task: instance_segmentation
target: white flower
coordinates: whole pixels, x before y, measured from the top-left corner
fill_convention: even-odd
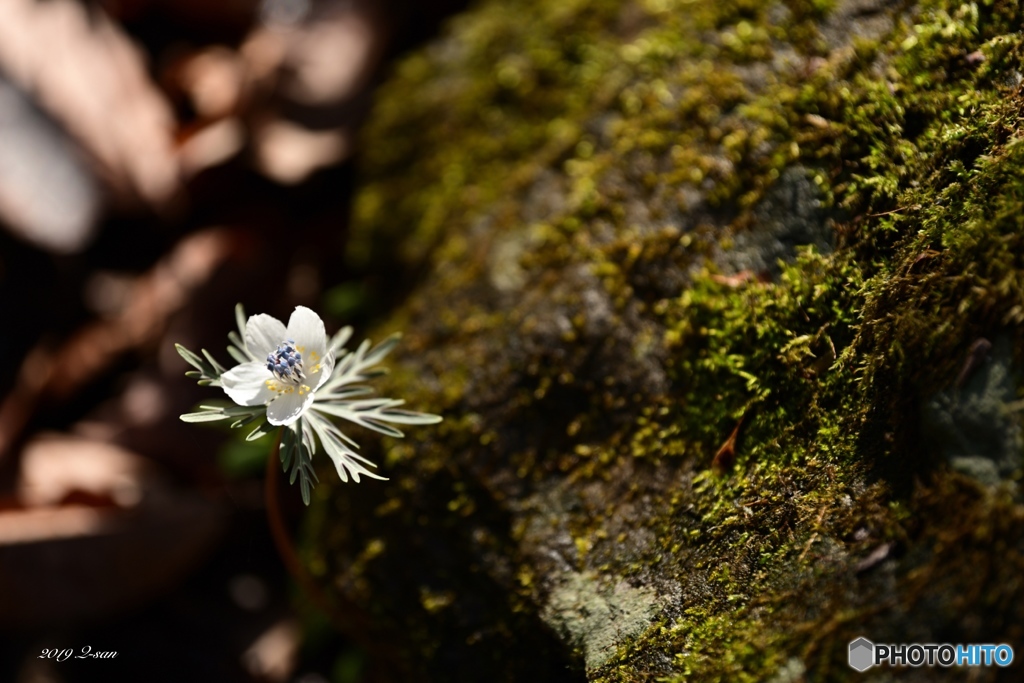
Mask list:
[[[201,411],[180,416],[186,422],[234,421],[231,426],[237,428],[257,423],[247,440],[259,439],[272,431],[263,421],[280,429],[280,454],[283,468],[290,471],[290,481],[299,480],[303,500],[309,505],[311,489],[317,478],[310,459],[320,447],[331,458],[341,481],[359,481],[361,475],[383,480],[369,468],[376,465],[357,453],[358,444],[334,423],[334,417],[395,438],[405,435],[392,424],[425,425],[442,421],[440,416],[402,409],[403,399],[365,398],[374,391],[365,383],[387,372],[378,365],[398,343],[399,335],[393,335],[373,347],[367,339],[352,352],[344,348],[353,331],[347,326],[328,339],[322,320],[308,308],[297,306],[286,325],[265,313],[245,318],[241,304],[235,308],[238,333],[230,332],[228,352],[239,364],[228,371],[204,348],[200,356],[179,345],[175,345],[182,358],[196,369],[185,374],[198,380],[201,386],[220,386],[237,406],[201,405]]]
[[[299,305],[291,315],[287,327],[274,317],[264,314],[251,316],[245,324],[245,349],[254,360],[240,364],[220,376],[221,385],[227,395],[236,403],[243,406],[267,405],[267,421],[272,425],[288,425],[299,419],[309,408],[315,399],[315,393],[331,376],[335,361],[333,352],[329,352],[328,341],[323,321],[310,309]]]

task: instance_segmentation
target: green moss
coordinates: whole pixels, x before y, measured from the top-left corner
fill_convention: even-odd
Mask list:
[[[890,642],[943,639],[1020,642],[1023,511],[1011,482],[991,489],[944,469],[919,432],[920,404],[954,381],[967,348],[978,337],[1006,333],[1021,348],[1017,328],[1024,318],[1024,147],[1019,142],[1022,11],[1012,2],[921,1],[858,31],[849,3],[646,0],[637,2],[488,2],[454,22],[447,39],[405,60],[383,91],[365,141],[365,183],[358,198],[350,260],[355,266],[398,276],[392,294],[403,302],[387,325],[407,329],[405,356],[392,380],[416,407],[445,414],[445,422],[389,449],[385,467],[392,481],[374,488],[319,488],[314,552],[340,594],[371,616],[385,634],[401,633],[398,657],[435,679],[460,678],[446,663],[501,672],[509,681],[574,666],[592,680],[767,680],[780,671],[805,670],[809,678],[845,679],[845,643],[859,635]],[[836,232],[835,250],[807,248],[763,273],[730,271],[729,256],[770,238],[771,206],[792,187],[813,192],[814,207],[781,205]],[[614,612],[614,595],[657,595],[659,609],[630,608],[649,623],[609,641],[572,616],[581,576],[593,601]]]

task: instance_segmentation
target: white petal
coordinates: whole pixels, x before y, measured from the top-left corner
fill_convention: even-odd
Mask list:
[[[330,377],[333,371],[335,363],[335,357],[333,351],[320,363],[321,369],[318,377],[314,374],[308,375],[306,382],[314,387],[314,389],[318,389],[325,384]]]
[[[287,329],[287,338],[294,340],[296,348],[302,353],[304,366],[309,369],[324,359],[327,351],[327,338],[324,323],[317,314],[310,309],[302,306],[297,306],[290,317]]]
[[[268,422],[273,425],[287,425],[296,421],[313,401],[314,396],[311,391],[302,395],[296,392],[281,394],[268,405],[267,412]]]
[[[222,387],[227,395],[237,404],[245,406],[261,405],[265,403],[276,395],[266,384],[267,380],[272,379],[272,375],[263,363],[256,361],[241,364],[222,374],[220,379]]]
[[[258,360],[264,360],[268,354],[276,350],[280,343],[288,337],[283,323],[270,315],[264,314],[259,314],[250,317],[247,322],[245,332],[245,341],[249,351]]]

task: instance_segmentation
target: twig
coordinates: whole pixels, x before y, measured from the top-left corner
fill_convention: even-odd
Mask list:
[[[96,321],[82,327],[58,349],[53,350],[41,345],[31,350],[22,363],[14,389],[0,403],[0,469],[8,472],[17,470],[18,446],[25,430],[41,403],[65,401],[107,370],[121,354],[150,343],[157,338],[171,316],[187,303],[191,294],[211,277],[232,252],[234,241],[229,231],[219,228],[209,228],[182,239],[167,256],[137,281],[124,309],[113,319]]]
[[[824,504],[819,514],[814,526],[815,530],[810,537],[797,561],[799,564],[803,561],[810,549],[812,545],[819,537],[819,530],[829,506]]]
[[[867,217],[880,217],[889,215],[901,212],[907,210],[920,209],[920,205],[915,204],[910,206],[900,207],[887,211],[879,213],[873,214],[867,214]]]

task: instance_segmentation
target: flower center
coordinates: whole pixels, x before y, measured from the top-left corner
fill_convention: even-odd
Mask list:
[[[278,380],[293,384],[299,384],[305,377],[303,370],[302,354],[295,349],[293,340],[288,339],[280,343],[277,350],[267,355],[267,367]]]

